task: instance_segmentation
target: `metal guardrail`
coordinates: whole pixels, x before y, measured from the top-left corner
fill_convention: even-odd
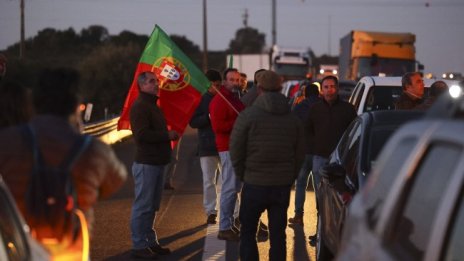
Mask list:
[[[123,130],[117,131],[117,123],[120,117],[118,116],[111,119],[87,124],[84,127],[83,133],[93,136],[98,138],[104,142],[111,145],[123,139],[124,138],[132,135],[132,132],[129,130]]]

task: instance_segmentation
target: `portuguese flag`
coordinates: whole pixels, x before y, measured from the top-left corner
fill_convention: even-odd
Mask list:
[[[137,77],[141,72],[150,71],[154,73],[158,78],[160,87],[159,94],[158,105],[163,112],[167,122],[168,128],[177,131],[181,136],[183,132],[200,101],[202,94],[206,92],[210,85],[209,81],[201,70],[198,69],[195,65],[176,45],[160,27],[156,25],[147,43],[139,61],[131,87],[125,101],[124,106],[118,124],[118,130],[125,129],[130,129],[129,112],[132,104],[138,95]]]

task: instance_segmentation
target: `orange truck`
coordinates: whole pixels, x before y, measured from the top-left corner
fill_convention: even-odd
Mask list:
[[[341,80],[358,80],[364,76],[401,76],[406,72],[422,70],[423,66],[416,61],[415,52],[415,35],[411,33],[396,33],[378,32],[358,31],[354,30],[340,40],[339,69],[339,76]]]

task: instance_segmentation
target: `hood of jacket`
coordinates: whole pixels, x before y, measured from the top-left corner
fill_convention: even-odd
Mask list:
[[[262,109],[267,112],[274,114],[282,115],[283,114],[289,113],[289,107],[287,98],[282,94],[279,92],[265,92],[260,95],[257,98],[253,106],[255,106]]]

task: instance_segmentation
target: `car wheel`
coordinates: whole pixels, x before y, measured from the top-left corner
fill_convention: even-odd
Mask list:
[[[322,220],[319,214],[318,213],[317,229],[317,233],[316,252],[316,260],[319,261],[325,261],[332,260],[333,256],[329,249],[327,248],[325,244],[324,237],[322,229]]]

